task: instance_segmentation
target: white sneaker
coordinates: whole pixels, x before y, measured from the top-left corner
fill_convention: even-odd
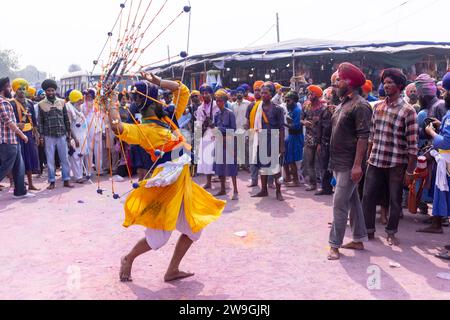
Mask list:
[[[20,199],[35,198],[36,196],[37,195],[30,193],[28,193],[22,196],[13,196],[15,200],[16,199]]]

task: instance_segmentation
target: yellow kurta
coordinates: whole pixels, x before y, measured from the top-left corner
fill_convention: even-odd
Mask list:
[[[226,206],[226,202],[215,198],[192,180],[189,165],[186,165],[177,181],[170,186],[145,188],[147,181],[143,181],[140,187],[132,192],[125,203],[125,212],[126,216],[124,226],[140,225],[148,228],[167,231],[175,231],[178,218],[183,200],[187,220],[193,232],[197,233],[219,218]],[[178,140],[169,130],[155,124],[134,125],[123,124],[124,130],[120,137],[124,141],[130,144],[138,144],[148,151],[154,148],[159,149],[172,140]],[[184,112],[187,106],[190,94],[189,89],[182,84],[180,91],[179,103],[176,107],[175,117],[179,118]],[[154,171],[152,178],[163,170],[159,168]],[[174,102],[178,101],[178,92],[174,92]]]

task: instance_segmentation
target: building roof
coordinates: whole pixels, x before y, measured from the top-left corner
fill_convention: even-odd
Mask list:
[[[390,54],[404,52],[411,52],[428,49],[444,50],[450,54],[450,42],[410,41],[397,42],[375,41],[370,42],[364,41],[344,41],[328,40],[306,39],[295,39],[278,43],[260,46],[230,50],[206,54],[195,55],[188,57],[187,61],[181,60],[149,68],[153,73],[163,72],[171,68],[182,68],[186,62],[187,67],[199,64],[203,64],[204,62],[215,63],[237,61],[271,61],[277,59],[296,57],[307,57],[329,55],[339,55],[357,53],[381,53]]]

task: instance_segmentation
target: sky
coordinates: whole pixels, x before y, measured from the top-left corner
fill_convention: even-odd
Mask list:
[[[397,41],[410,40],[450,42],[447,22],[450,9],[450,0],[382,0],[372,1],[350,0],[230,0],[226,1],[210,0],[190,0],[191,13],[190,54],[198,54],[272,43],[278,41],[275,25],[277,11],[280,18],[280,33],[281,41],[299,38],[365,41],[378,40]],[[45,71],[58,78],[65,74],[71,64],[78,64],[85,70],[91,71],[93,65],[106,41],[108,33],[119,16],[121,3],[127,1],[122,17],[122,31],[129,17],[133,22],[140,1],[142,3],[136,20],[138,24],[151,0],[26,0],[22,1],[2,1],[2,17],[0,24],[3,31],[0,40],[0,50],[11,49],[18,55],[20,66],[35,65],[40,71]],[[188,39],[189,14],[183,14],[163,33],[159,36],[143,54],[138,63],[145,65],[167,59],[169,46],[170,55],[174,56],[187,49]],[[153,0],[142,25],[146,27],[166,1],[167,3],[144,36],[141,47],[146,46],[189,4],[188,0]],[[111,50],[108,44],[101,61],[106,61]],[[113,33],[113,44],[115,44],[119,31],[119,23]],[[133,1],[133,5],[130,16],[130,6]]]

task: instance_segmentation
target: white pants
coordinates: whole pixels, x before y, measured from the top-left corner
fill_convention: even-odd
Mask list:
[[[166,245],[170,239],[173,232],[172,231],[168,231],[152,229],[147,229],[145,232],[146,239],[148,244],[153,251],[157,251]],[[180,210],[180,211],[177,223],[176,229],[182,234],[187,236],[194,242],[198,241],[201,237],[202,231],[197,233],[193,233],[191,228],[185,217],[184,202]]]
[[[81,180],[83,177],[83,165],[84,157],[82,157],[80,158],[78,153],[74,153],[73,156],[69,157],[69,159],[71,170],[76,181],[77,180]]]
[[[197,173],[202,174],[208,174],[213,175],[215,174],[214,170],[215,152],[215,142],[213,138],[214,136],[213,132],[210,128],[205,134],[203,138],[201,139],[198,151],[199,157],[197,165]]]
[[[92,175],[93,158],[95,157],[95,164],[97,171],[101,173],[102,171],[102,162],[103,152],[102,148],[103,148],[102,134],[97,134],[93,136],[89,136],[87,140],[88,145],[88,149],[89,151],[87,157],[85,157],[86,163],[85,162],[88,177]]]

